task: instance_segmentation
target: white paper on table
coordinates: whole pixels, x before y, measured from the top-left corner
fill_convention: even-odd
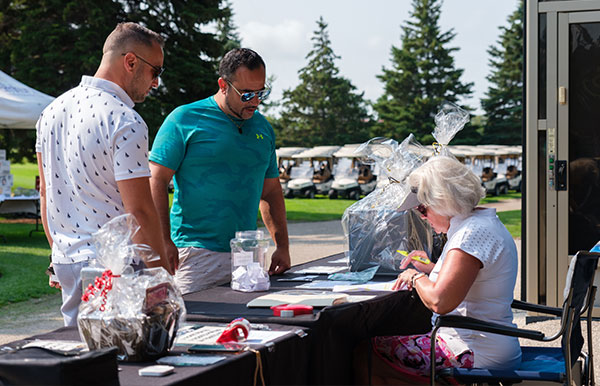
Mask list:
[[[320,281],[315,281],[296,286],[295,288],[308,289],[327,289],[331,290],[336,286],[351,286],[354,282],[350,281],[346,281],[324,280],[318,280]],[[337,291],[340,292],[342,291]]]
[[[216,340],[227,327],[225,326],[203,326],[199,328],[191,328],[183,332],[177,336],[175,343],[177,346],[199,344],[217,344]],[[293,331],[281,331],[259,330],[250,329],[248,337],[245,341],[238,342],[244,344],[263,344],[292,332]]]
[[[380,291],[389,292],[393,291],[392,287],[396,280],[386,282],[369,282],[362,284],[341,285],[337,285],[333,287],[332,292],[345,292],[368,291]],[[406,288],[399,288],[401,289],[407,289]]]
[[[330,274],[339,272],[344,271],[348,269],[347,267],[325,266],[315,266],[313,267],[305,268],[301,270],[293,272],[291,273],[298,274]]]
[[[336,260],[330,261],[327,263],[334,264],[341,263],[345,264],[349,264],[349,257],[343,257]]]
[[[74,341],[52,340],[35,340],[22,346],[23,348],[34,347],[43,348],[51,350],[68,352],[69,351],[88,351],[87,345],[80,341]]]
[[[268,342],[272,341],[280,337],[294,332],[292,331],[275,331],[255,330],[251,330],[246,340],[239,343],[248,344],[264,344]]]

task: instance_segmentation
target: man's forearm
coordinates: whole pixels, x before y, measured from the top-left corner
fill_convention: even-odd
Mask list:
[[[42,161],[42,156],[39,152],[37,153],[38,171],[40,179],[40,192],[39,190],[40,198],[40,215],[44,232],[50,247],[52,250],[53,241],[50,235],[47,218],[47,208],[46,191],[45,180]]]
[[[274,192],[260,200],[260,208],[262,219],[274,242],[277,248],[289,249],[289,240],[287,226],[285,203],[282,194],[280,199],[278,198],[276,193]]]
[[[170,240],[170,227],[169,206],[168,189],[166,185],[160,181],[152,178],[150,181],[150,185],[152,197],[153,201],[157,211],[161,226],[161,230],[162,236],[164,240]]]
[[[129,212],[134,215],[141,229],[142,238],[139,242],[149,245],[157,253],[163,257],[165,254],[164,242],[161,233],[160,228],[155,225],[160,221],[154,207],[149,207],[147,208],[137,208]]]

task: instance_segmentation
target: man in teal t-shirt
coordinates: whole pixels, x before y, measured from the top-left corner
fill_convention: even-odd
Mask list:
[[[254,51],[242,48],[229,51],[220,62],[218,84],[220,89],[214,96],[177,108],[166,118],[155,139],[149,159],[152,174],[151,187],[153,198],[160,215],[168,257],[179,257],[179,268],[174,278],[182,292],[187,293],[228,282],[230,277],[230,241],[237,231],[256,229],[257,212],[259,208],[264,222],[277,247],[271,258],[270,274],[280,274],[291,266],[284,200],[279,182],[275,150],[275,137],[272,127],[257,110],[258,104],[270,94],[265,87],[265,65],[261,57]],[[172,177],[174,182],[174,199],[169,217],[167,187]]]

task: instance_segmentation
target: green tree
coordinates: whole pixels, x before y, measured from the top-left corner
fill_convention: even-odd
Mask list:
[[[378,115],[378,122],[373,131],[374,135],[382,136],[402,140],[411,133],[423,144],[431,143],[433,139],[431,133],[435,125],[434,118],[444,100],[457,103],[460,98],[471,95],[472,83],[464,83],[459,80],[464,70],[455,68],[454,59],[451,54],[459,49],[446,47],[456,35],[452,30],[445,32],[440,31],[439,23],[441,4],[440,0],[413,0],[411,17],[401,29],[402,48],[391,46],[391,68],[383,68],[383,74],[377,76],[384,84],[384,93],[373,106]]]
[[[228,14],[228,7],[221,7],[221,0],[147,0],[143,2],[131,0],[94,1],[90,0],[0,0],[0,69],[19,80],[50,95],[57,96],[78,84],[82,75],[93,75],[100,63],[104,40],[118,22],[127,21],[137,22],[163,35],[166,39],[164,65],[167,70],[161,77],[160,87],[151,94],[144,103],[135,106],[148,125],[152,139],[168,113],[176,107],[210,95],[218,90],[216,84],[218,59],[223,55],[223,45],[214,33],[205,32],[203,26],[216,22]],[[10,132],[0,129],[0,148],[6,146],[13,162],[23,158],[34,159],[34,131]],[[28,138],[14,139],[17,134]]]
[[[508,27],[500,27],[501,33],[498,45],[490,47],[488,51],[491,57],[489,63],[492,69],[487,78],[491,84],[486,93],[486,98],[481,99],[481,104],[487,116],[487,121],[484,127],[484,141],[488,143],[513,145],[522,143],[522,121],[523,105],[522,101],[523,83],[523,2],[520,1],[517,9],[508,18]]]
[[[141,2],[134,0],[126,0],[124,3],[128,18],[132,21],[138,22],[163,35],[166,39],[164,50],[165,54],[164,65],[166,69],[161,78],[161,86],[147,98],[145,102],[137,105],[136,109],[148,124],[150,135],[152,139],[165,118],[175,107],[201,99],[213,94],[218,90],[217,80],[218,60],[224,53],[222,43],[214,33],[204,31],[207,24],[214,23],[231,13],[226,7],[221,7],[221,0],[148,0]]]
[[[300,84],[296,88],[285,90],[283,94],[281,118],[279,122],[278,145],[288,146],[293,145],[310,146],[362,142],[368,139],[368,123],[369,119],[362,93],[357,93],[356,88],[349,80],[339,75],[339,71],[334,62],[340,58],[332,50],[326,23],[322,17],[317,22],[318,27],[312,36],[313,47],[306,57],[308,64],[299,71]]]
[[[229,0],[225,1],[225,13],[223,17],[217,21],[217,39],[221,42],[223,49],[223,53],[226,53],[231,50],[237,48],[241,48],[241,40],[237,31],[237,29],[232,20],[233,14],[231,3]]]
[[[47,94],[56,96],[78,84],[82,74],[93,74],[100,61],[103,41],[114,26],[116,22],[125,20],[125,15],[118,3],[107,1],[97,1],[83,0],[79,1],[43,0],[11,1],[1,0],[0,5],[0,69],[17,79]],[[16,162],[26,159],[34,161],[35,130],[10,130],[0,130],[0,148],[7,148],[11,161]]]

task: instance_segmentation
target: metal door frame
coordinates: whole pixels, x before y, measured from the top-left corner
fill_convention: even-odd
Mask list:
[[[562,294],[568,266],[568,197],[569,191],[557,191],[549,186],[548,157],[553,151],[556,160],[569,160],[568,126],[569,120],[569,26],[574,23],[600,22],[600,1],[552,1],[526,0],[525,45],[525,86],[526,90],[525,99],[526,113],[525,126],[526,188],[524,198],[526,211],[523,224],[525,240],[522,250],[526,256],[521,262],[526,272],[520,277],[524,278],[525,300],[540,303],[540,283],[546,283],[543,289],[546,293],[545,304],[559,307],[562,303]],[[539,19],[540,14],[546,14],[546,119],[538,119]],[[538,134],[546,131],[546,159],[538,159]],[[538,209],[541,189],[545,189],[546,202],[545,206],[546,218],[539,218],[543,215]],[[538,181],[539,167],[543,165],[546,169],[546,186],[539,186]],[[566,87],[566,103],[560,105],[558,95],[559,87]],[[600,307],[596,307],[594,316],[600,315]],[[545,274],[539,272],[544,270]]]

